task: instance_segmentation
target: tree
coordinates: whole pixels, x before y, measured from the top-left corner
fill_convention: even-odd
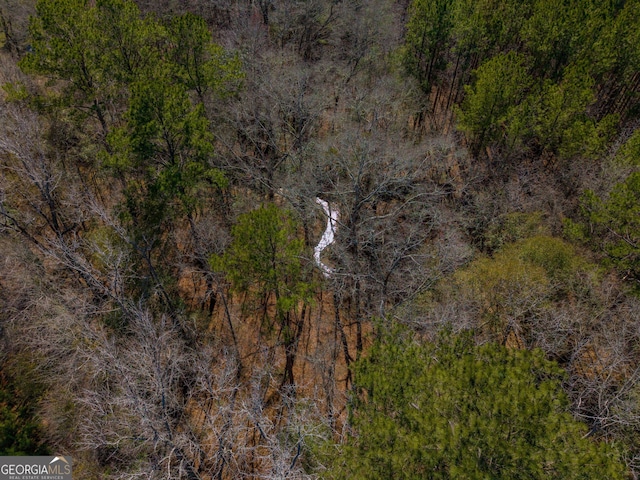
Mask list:
[[[444,54],[448,45],[451,27],[451,2],[447,0],[414,0],[411,5],[410,17],[407,26],[407,32],[405,42],[404,62],[409,72],[416,76],[423,90],[429,95],[433,83],[439,73],[445,69],[446,63]]]
[[[211,34],[203,18],[188,13],[171,18],[168,26],[173,62],[178,68],[177,76],[189,91],[195,91],[202,102],[209,92],[219,98],[237,91],[244,77],[238,55],[231,54],[219,45],[211,42]]]
[[[626,170],[624,178],[613,186],[608,194],[600,196],[591,190],[587,190],[582,198],[581,213],[581,223],[569,223],[569,229],[574,236],[594,246],[606,254],[610,263],[620,270],[625,277],[634,281],[637,289],[640,278],[640,132],[635,132],[618,152],[616,163]]]
[[[577,254],[573,246],[558,238],[538,234],[504,246],[490,257],[481,257],[453,273],[451,277],[442,279],[436,288],[423,296],[426,304],[432,307],[450,305],[454,312],[447,321],[456,328],[472,329],[483,338],[503,344],[517,344],[528,348],[541,347],[551,358],[561,358],[566,347],[548,348],[545,339],[555,337],[560,342],[562,328],[554,320],[554,308],[560,309],[564,302],[588,301],[595,288],[595,267]]]
[[[521,37],[532,56],[533,69],[540,76],[557,80],[565,66],[575,59],[581,49],[587,41],[593,41],[595,38],[583,37],[588,29],[587,19],[591,16],[593,9],[590,1],[577,0],[568,2],[562,5],[554,0],[536,0],[531,16],[524,23],[521,33]]]
[[[282,342],[285,352],[285,368],[281,386],[295,385],[293,370],[299,340],[303,330],[306,313],[311,299],[311,285],[306,276],[303,260],[304,242],[298,235],[298,226],[291,212],[279,208],[272,203],[240,216],[237,223],[231,230],[233,240],[223,257],[212,256],[211,262],[214,269],[224,272],[231,283],[233,289],[240,293],[247,294],[257,302],[262,314],[260,333],[269,333],[273,330],[277,330],[277,338]]]
[[[213,138],[201,104],[194,105],[189,98],[189,93],[183,85],[173,83],[174,69],[169,65],[161,65],[153,72],[131,85],[131,95],[129,107],[124,117],[127,124],[114,130],[107,138],[111,153],[104,155],[106,166],[128,186],[125,191],[128,212],[142,230],[151,230],[172,217],[191,214],[195,207],[198,190],[209,185],[224,186],[224,174],[210,165],[208,161],[213,151]]]
[[[161,277],[171,270],[166,263],[168,240],[164,233],[185,217],[194,226],[194,217],[206,199],[220,200],[220,191],[227,185],[223,173],[213,165],[213,136],[204,104],[228,95],[238,89],[242,76],[239,59],[214,43],[203,20],[191,14],[177,16],[164,22],[153,16],[143,16],[135,3],[129,0],[98,0],[95,4],[81,0],[40,0],[30,26],[33,49],[20,63],[24,71],[50,77],[60,88],[48,91],[32,103],[49,112],[54,124],[58,116],[69,116],[76,120],[73,132],[86,140],[75,162],[84,156],[93,169],[77,171],[83,175],[106,176],[116,180],[120,189],[114,193],[127,242],[145,273],[137,286],[144,295],[158,286],[168,304],[172,304]],[[95,133],[90,117],[98,120],[98,142]],[[206,262],[199,259],[199,267],[206,267]]]
[[[640,14],[640,5],[637,1],[623,2],[623,7],[613,21],[602,30],[599,40],[594,46],[594,50],[601,59],[597,63],[601,68],[593,73],[598,74],[600,89],[598,97],[600,102],[599,106],[603,114],[617,113],[623,118],[632,118],[638,114],[637,110],[640,86],[640,27],[636,20]]]
[[[329,470],[333,478],[502,478],[506,479],[535,478],[626,478],[616,445],[593,442],[587,435],[587,428],[568,414],[568,401],[561,389],[562,371],[557,365],[545,359],[541,351],[512,350],[493,344],[475,346],[471,335],[441,335],[435,343],[422,344],[395,333],[375,343],[368,357],[358,362],[355,368],[355,383],[363,393],[352,398],[351,417],[352,432],[331,463]]]
[[[531,104],[532,130],[537,146],[536,150],[550,152],[565,158],[577,155],[581,155],[593,157],[600,153],[609,142],[617,120],[616,116],[606,116],[597,122],[586,113],[595,100],[593,80],[586,69],[572,65],[565,68],[561,79],[557,83],[546,81],[539,92],[535,92],[528,98]]]
[[[150,52],[141,50],[139,39],[150,31],[142,26],[137,9],[133,3],[118,0],[99,2],[100,7],[90,5],[84,0],[39,0],[36,6],[37,15],[31,18],[29,27],[32,49],[20,62],[21,68],[27,73],[45,75],[62,82],[62,94],[59,98],[63,106],[71,106],[81,121],[91,116],[99,121],[103,140],[121,107],[117,99],[123,94],[120,82],[125,77],[131,78],[140,62],[144,63],[146,58],[153,63]],[[155,37],[160,32],[154,32]]]
[[[440,219],[430,203],[442,193],[425,177],[424,172],[433,163],[440,161],[449,147],[447,143],[431,145],[427,156],[420,157],[421,151],[413,145],[402,144],[392,145],[379,125],[373,125],[372,133],[353,131],[342,132],[332,138],[324,157],[330,160],[330,167],[319,178],[334,185],[330,195],[335,195],[340,216],[336,245],[332,246],[338,274],[331,281],[334,292],[334,301],[340,301],[349,306],[349,313],[356,328],[356,357],[363,352],[368,321],[374,316],[384,317],[431,279],[425,264],[430,254],[421,248],[434,233],[435,227]]]
[[[410,74],[416,77],[425,92],[431,96],[433,85],[437,87],[432,98],[432,110],[444,107],[444,113],[447,114],[451,106],[458,102],[463,85],[471,81],[470,72],[494,55],[508,52],[518,45],[520,31],[522,24],[530,13],[532,1],[505,1],[497,2],[493,0],[474,1],[464,0],[415,0],[410,6],[403,60]]]
[[[527,72],[525,65],[525,59],[522,55],[512,52],[496,55],[481,65],[476,72],[476,79],[473,85],[465,88],[466,96],[458,113],[459,128],[467,134],[470,140],[472,151],[476,157],[484,147],[493,142],[505,142],[512,129],[512,125],[517,108],[523,100],[532,81]]]
[[[475,57],[475,66],[489,57],[501,53],[505,53],[517,46],[521,28],[523,23],[531,14],[534,2],[530,0],[519,2],[512,0],[501,2],[490,0],[473,1],[469,0],[458,0],[454,2],[454,23],[453,34],[456,40],[456,48],[463,52],[470,57]]]
[[[609,141],[617,119],[607,115],[618,114],[623,118],[633,116],[640,79],[632,65],[637,64],[637,25],[631,18],[637,18],[636,2],[597,2],[577,0],[561,4],[554,0],[534,0],[524,2],[484,0],[480,1],[461,0],[442,2],[434,0],[416,0],[410,5],[403,59],[409,72],[416,77],[430,98],[435,116],[446,116],[451,105],[459,105],[458,117],[460,129],[469,135],[475,155],[487,145],[528,146],[537,143],[544,145],[536,150],[567,158],[579,154],[593,155],[600,152]],[[460,105],[460,90],[465,83],[465,97]],[[446,83],[450,83],[448,96],[444,92]]]

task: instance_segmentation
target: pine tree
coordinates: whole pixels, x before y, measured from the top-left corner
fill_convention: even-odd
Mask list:
[[[616,447],[605,443],[597,443],[588,438],[586,426],[575,420],[567,411],[567,399],[560,387],[563,372],[557,365],[545,359],[541,351],[512,350],[493,344],[476,346],[470,336],[445,334],[434,344],[420,344],[413,340],[394,334],[377,342],[366,359],[360,360],[355,369],[355,383],[363,392],[352,399],[351,420],[352,432],[338,457],[334,458],[330,470],[331,478],[432,479],[463,478],[467,479],[608,478],[626,478]]]

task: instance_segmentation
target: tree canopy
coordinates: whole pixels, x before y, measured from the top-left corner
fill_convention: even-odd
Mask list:
[[[640,0],[0,0],[0,450],[9,454],[66,452],[74,457],[74,473],[83,480],[280,478],[605,478],[640,477],[640,47]]]
[[[456,102],[459,106],[457,121],[459,129],[467,135],[476,157],[488,146],[503,149],[506,155],[540,153],[566,158],[601,153],[620,119],[637,116],[637,78],[629,75],[637,55],[633,39],[637,37],[637,28],[627,20],[638,2],[595,2],[580,0],[562,3],[555,1],[511,2],[485,2],[414,0],[411,6],[405,41],[405,66],[418,80],[432,101],[430,109],[434,114]]]
[[[355,368],[355,385],[360,393],[352,399],[350,422],[352,430],[344,450],[336,455],[329,470],[336,478],[379,478],[384,479],[451,478],[541,479],[546,478],[626,478],[616,446],[590,440],[586,426],[571,417],[566,396],[561,389],[562,371],[557,365],[545,359],[541,351],[513,350],[492,343],[476,347],[469,334],[440,336],[436,344],[420,344],[410,339],[392,335],[374,344],[368,357],[360,361]]]

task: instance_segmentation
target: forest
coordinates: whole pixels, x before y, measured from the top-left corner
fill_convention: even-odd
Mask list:
[[[640,129],[640,0],[0,0],[0,455],[71,455],[75,479],[184,479],[640,479]]]

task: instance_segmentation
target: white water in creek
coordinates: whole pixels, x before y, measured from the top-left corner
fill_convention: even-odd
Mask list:
[[[332,209],[327,202],[316,196],[316,203],[322,206],[324,212],[327,217],[327,224],[322,237],[317,245],[314,249],[314,259],[319,268],[321,269],[325,277],[329,277],[334,273],[334,269],[325,264],[321,260],[321,252],[328,246],[334,242],[336,225],[339,218],[339,211],[336,209]]]

